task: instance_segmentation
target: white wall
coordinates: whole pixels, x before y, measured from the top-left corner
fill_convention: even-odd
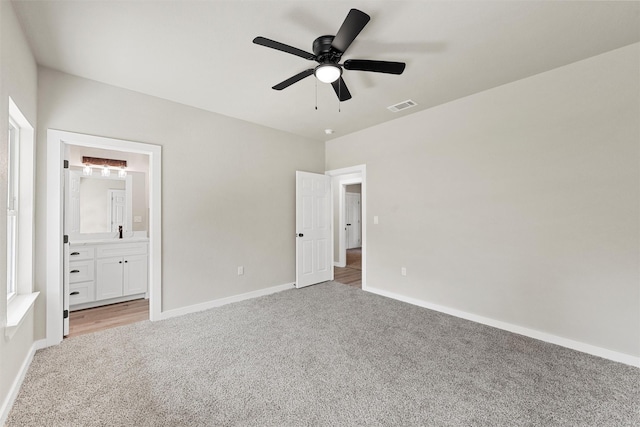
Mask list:
[[[163,164],[162,194],[163,310],[170,310],[295,281],[295,205],[295,170],[324,172],[324,144],[289,134],[172,102],[73,76],[46,68],[39,68],[39,106],[38,170],[44,172],[46,161],[46,129],[50,128],[161,145]],[[36,242],[39,259],[44,259],[46,248],[45,239],[46,209],[38,209]],[[45,173],[39,173],[37,182],[39,206],[45,206],[46,190]],[[42,278],[45,272],[42,262],[36,274]],[[239,265],[245,266],[243,277],[236,274]]]
[[[0,278],[6,278],[7,243],[6,238],[6,211],[8,111],[9,106],[8,97],[11,97],[32,126],[36,126],[37,94],[37,70],[35,62],[15,15],[11,3],[7,1],[0,1],[0,226]],[[33,311],[28,314],[19,328],[11,339],[7,339],[5,334],[6,318],[6,280],[0,280],[0,351],[0,411],[6,402],[13,384],[34,343],[34,316]]]
[[[633,356],[640,356],[640,279],[639,256],[640,178],[638,161],[640,133],[640,44],[635,44],[330,141],[326,145],[327,170],[367,163],[368,216],[379,216],[379,224],[368,227],[368,286]],[[400,277],[400,267],[407,267],[407,277]]]

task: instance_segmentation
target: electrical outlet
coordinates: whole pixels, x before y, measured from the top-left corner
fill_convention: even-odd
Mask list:
[[[373,222],[374,224],[378,224],[379,222],[378,216],[374,216],[373,218]]]
[[[142,216],[134,216],[133,218],[133,222],[136,223],[141,223],[142,221]]]
[[[403,276],[407,276],[407,272],[406,267],[401,267],[401,275]]]
[[[244,268],[243,266],[239,266],[237,270],[238,277],[239,276],[240,276],[244,274]]]

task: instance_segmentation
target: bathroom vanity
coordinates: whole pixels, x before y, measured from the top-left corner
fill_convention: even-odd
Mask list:
[[[111,239],[100,241],[72,242],[69,247],[69,307],[71,311],[147,297],[148,289],[148,239],[137,239],[115,240]]]

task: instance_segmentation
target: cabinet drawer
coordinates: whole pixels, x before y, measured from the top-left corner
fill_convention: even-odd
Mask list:
[[[70,286],[69,304],[72,305],[95,301],[95,284],[94,280],[89,282],[83,282],[71,285]]]
[[[69,283],[74,283],[94,280],[94,261],[92,258],[91,260],[79,261],[74,261],[69,263]]]
[[[75,246],[70,246],[70,251],[69,260],[72,261],[80,260],[93,259],[95,254],[95,248],[93,247],[78,246],[74,247]]]
[[[137,244],[133,243],[131,244],[125,244],[103,245],[97,247],[97,257],[102,258],[119,256],[136,255],[145,255],[147,252],[147,243]]]

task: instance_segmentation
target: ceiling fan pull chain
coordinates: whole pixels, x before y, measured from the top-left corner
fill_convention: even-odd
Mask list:
[[[338,111],[340,114],[341,110],[341,84],[339,84],[338,87]],[[339,83],[340,83],[340,78],[338,79]]]
[[[318,93],[317,89],[318,85],[317,84],[317,78],[315,81],[315,108],[316,112],[318,108],[317,105],[317,91]]]

